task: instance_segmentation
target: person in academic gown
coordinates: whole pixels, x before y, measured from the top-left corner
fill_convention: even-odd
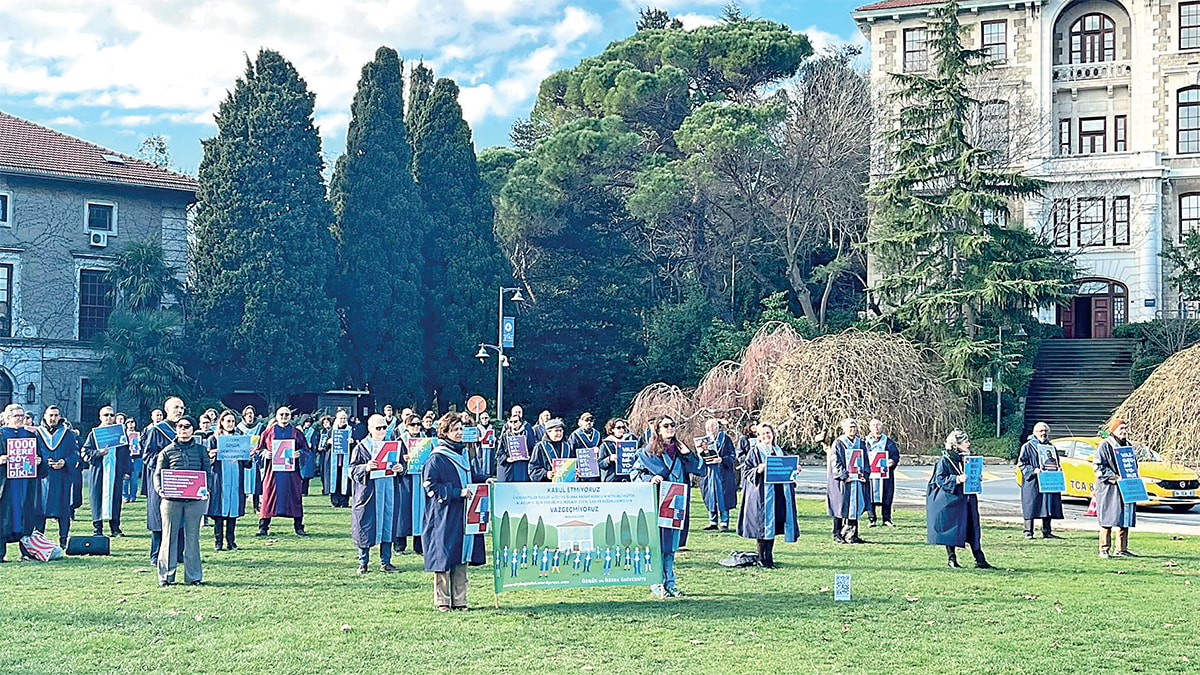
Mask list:
[[[305,463],[300,469],[302,481],[302,495],[308,495],[310,481],[319,475],[320,468],[319,459],[316,452],[317,448],[321,447],[321,426],[315,423],[313,416],[306,416],[300,426],[301,430],[305,437],[308,447],[313,450],[305,455]]]
[[[207,439],[206,444],[211,462],[211,477],[207,515],[214,521],[214,547],[216,551],[238,549],[235,536],[237,519],[245,515],[245,489],[244,470],[254,462],[247,460],[217,460],[218,437],[230,435],[243,435],[238,428],[238,416],[233,410],[225,410],[218,415],[216,431]]]
[[[534,446],[529,463],[529,479],[533,482],[548,482],[554,480],[554,460],[570,458],[574,456],[567,443],[563,438],[564,434],[564,422],[559,418],[554,418],[545,423],[545,437]]]
[[[174,442],[176,436],[175,425],[184,415],[185,405],[180,397],[170,397],[164,403],[163,407],[165,418],[157,422],[153,422],[142,431],[141,438],[144,463],[143,484],[146,489],[147,503],[147,528],[151,533],[151,545],[150,552],[151,564],[157,565],[162,539],[161,498],[153,487],[153,479],[156,469],[158,453],[164,448]],[[182,541],[182,528],[178,535]]]
[[[493,476],[494,456],[491,449],[485,450],[479,441],[465,443],[465,451],[471,464],[473,473],[482,475]],[[476,432],[476,438],[481,439],[483,431],[475,422],[474,416],[467,412],[459,413],[460,420],[464,426],[464,429],[471,428]]]
[[[47,474],[42,483],[43,518],[57,520],[60,546],[65,549],[70,527],[73,510],[71,503],[71,485],[75,475],[79,472],[80,459],[78,437],[63,423],[60,408],[52,405],[45,410],[42,425],[36,428],[46,452]],[[41,531],[45,532],[45,520],[43,520]]]
[[[358,574],[367,574],[371,547],[378,545],[382,572],[394,572],[399,570],[391,563],[398,502],[398,474],[406,469],[400,458],[403,453],[398,450],[396,461],[390,464],[377,462],[376,456],[385,442],[388,426],[383,415],[373,414],[367,420],[368,438],[358,442],[352,450],[350,475],[352,483],[351,529],[352,539],[358,550]]]
[[[893,472],[900,460],[900,453],[894,440],[883,432],[883,422],[878,419],[871,419],[868,425],[869,433],[865,440],[868,451],[867,459],[869,471],[871,454],[880,450],[887,454],[888,478],[871,478],[869,526],[875,528],[877,521],[877,507],[881,507],[884,526],[893,527],[892,514],[895,486],[895,477]],[[880,501],[875,501],[877,495]]]
[[[600,453],[599,449],[602,439],[602,433],[594,427],[594,415],[589,412],[584,412],[577,421],[577,427],[568,438],[568,445],[571,455],[578,458],[580,450],[584,448],[597,448],[596,452],[598,463]],[[600,476],[594,477],[578,477],[577,482],[601,482],[603,475],[603,468]]]
[[[782,535],[787,543],[796,542],[799,535],[799,526],[796,507],[795,483],[765,484],[766,457],[784,455],[779,447],[774,444],[774,426],[760,423],[755,444],[747,454],[742,471],[742,485],[743,499],[737,526],[737,533],[743,537],[756,540],[760,565],[767,569],[776,567],[773,555],[775,537]]]
[[[406,458],[409,447],[409,438],[422,438],[422,429],[421,418],[410,412],[401,423],[401,427],[396,430],[396,435],[401,444],[401,456],[400,461],[403,468],[397,478],[397,507],[395,511],[396,521],[393,527],[393,551],[403,553],[407,550],[408,537],[413,537],[413,550],[418,553],[423,551],[418,530],[422,522],[414,516],[420,512],[417,508],[416,498],[423,507],[424,498],[420,490],[416,490],[414,497],[414,483],[419,483],[419,475],[409,473]]]
[[[427,410],[422,418],[422,428],[421,433],[423,437],[432,438],[436,438],[437,435],[435,426],[436,422],[436,416],[435,412],[431,410]]]
[[[701,484],[703,499],[708,510],[710,523],[704,529],[729,532],[730,512],[737,502],[737,486],[738,482],[735,470],[736,456],[732,440],[721,428],[720,420],[712,418],[705,422],[705,434],[714,439],[714,448],[717,452],[716,456],[709,458],[701,458],[703,462]]]
[[[252,504],[255,511],[259,511],[262,492],[263,475],[258,462],[252,461],[249,466],[243,470],[244,489],[245,493],[252,496]],[[239,433],[252,436],[252,443],[256,443],[253,437],[260,436],[265,425],[264,421],[259,419],[255,408],[251,405],[246,405],[242,411],[242,419],[238,426]]]
[[[1044,422],[1037,422],[1033,429],[1033,433],[1025,444],[1020,448],[1017,464],[1022,474],[1021,497],[1024,526],[1024,535],[1026,539],[1033,539],[1034,520],[1041,519],[1042,535],[1044,539],[1059,539],[1057,535],[1053,534],[1051,525],[1052,519],[1063,519],[1061,493],[1042,493],[1039,489],[1037,474],[1046,469],[1058,471],[1061,466],[1055,446],[1048,442],[1049,426]]]
[[[948,558],[948,565],[953,568],[961,567],[956,557],[956,548],[970,547],[978,569],[988,569],[992,567],[986,560],[981,545],[981,532],[977,496],[973,494],[965,494],[963,486],[966,480],[964,469],[964,457],[969,454],[970,442],[965,432],[956,429],[947,437],[942,455],[936,464],[927,487],[926,505],[927,523],[927,543],[933,545],[945,545]]]
[[[25,426],[25,412],[22,405],[13,403],[4,408],[4,426],[0,428],[0,544],[0,562],[5,561],[8,543],[17,542],[23,558],[28,555],[19,540],[33,533],[44,521],[41,493],[41,481],[48,475],[48,467],[44,457],[45,449],[39,440],[35,460],[37,477],[33,478],[7,478],[7,444],[10,439],[40,437],[33,429]]]
[[[350,428],[348,413],[344,410],[340,409],[336,412],[330,432],[323,436],[324,449],[321,468],[322,476],[323,492],[329,495],[331,504],[334,508],[344,508],[349,506],[351,493],[350,466],[352,453],[342,454],[334,454],[333,449],[333,430],[345,431]],[[352,450],[354,440],[352,432],[351,438]]]
[[[306,454],[311,452],[303,433],[291,423],[292,415],[290,408],[283,406],[276,411],[274,420],[261,434],[256,452],[263,474],[263,490],[260,512],[259,529],[255,536],[268,536],[271,519],[279,516],[293,518],[294,530],[297,536],[307,536],[303,523],[302,482],[299,468]],[[294,440],[296,454],[293,471],[275,471],[271,456],[274,441]]]
[[[829,450],[827,470],[827,497],[828,511],[833,521],[833,542],[838,543],[865,543],[859,536],[858,521],[861,514],[867,510],[867,492],[869,488],[865,471],[851,474],[849,465],[852,451],[856,450],[863,454],[863,468],[866,468],[865,446],[858,432],[857,421],[848,417],[840,423],[843,435],[836,439]]]
[[[1128,548],[1129,529],[1136,526],[1136,505],[1124,503],[1118,485],[1120,477],[1119,464],[1115,448],[1130,445],[1127,438],[1128,426],[1122,419],[1112,419],[1108,426],[1109,435],[1100,443],[1093,462],[1095,475],[1095,495],[1100,532],[1099,545],[1101,558],[1116,557],[1136,557]],[[1114,549],[1113,534],[1114,528],[1117,535]]]
[[[553,416],[549,410],[544,410],[539,413],[537,422],[533,427],[533,431],[535,438],[539,442],[544,439],[547,429],[546,424]]]
[[[497,441],[495,450],[497,482],[529,482],[529,460],[522,460],[510,459],[508,452],[508,437],[519,435],[524,436],[527,448],[531,454],[538,441],[535,436],[531,427],[521,418],[520,406],[513,406],[513,413]]]
[[[487,559],[482,536],[466,535],[466,507],[473,495],[468,486],[487,477],[473,476],[461,440],[462,423],[455,413],[447,413],[437,423],[438,443],[421,473],[421,489],[426,498],[426,504],[422,532],[425,571],[434,572],[434,603],[440,611],[467,610],[467,565],[478,566],[486,564]]]
[[[735,451],[736,455],[736,462],[739,472],[744,465],[744,461],[746,456],[756,443],[756,421],[750,420],[743,427],[741,436],[738,438]]]
[[[111,537],[125,536],[120,528],[121,518],[123,480],[132,472],[132,464],[127,443],[108,448],[98,448],[94,429],[89,433],[81,451],[81,457],[89,468],[89,501],[92,513],[93,536],[103,536],[102,526],[105,520],[109,522]],[[115,424],[115,412],[111,406],[103,406],[99,413],[99,426],[110,426]]]
[[[696,456],[676,435],[676,422],[669,416],[664,415],[656,420],[650,442],[639,449],[633,468],[633,479],[658,485],[664,482],[688,484],[692,475],[699,475],[702,466]],[[674,564],[676,551],[682,546],[683,531],[669,528],[659,528],[662,557],[661,575],[662,583],[653,585],[651,590],[658,598],[677,597],[682,594],[676,583]]]
[[[136,420],[130,417],[125,420],[126,434],[130,441],[129,450],[131,465],[131,470],[128,477],[124,480],[123,493],[123,502],[128,503],[135,503],[140,490],[140,483],[144,470],[144,462],[142,457],[140,439]]]
[[[600,445],[599,456],[599,464],[603,482],[628,482],[630,479],[628,475],[619,475],[618,443],[626,438],[628,434],[628,422],[620,418],[615,418],[608,420],[605,426],[606,436]]]

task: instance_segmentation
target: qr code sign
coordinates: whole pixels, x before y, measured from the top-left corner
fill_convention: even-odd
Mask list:
[[[850,601],[851,597],[851,574],[836,574],[834,582],[834,589],[835,601]]]

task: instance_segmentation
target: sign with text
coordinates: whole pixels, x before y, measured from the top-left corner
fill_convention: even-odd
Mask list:
[[[271,455],[271,470],[277,472],[295,472],[297,461],[295,440],[291,439],[280,439],[278,440],[272,440]]]
[[[1141,478],[1126,478],[1118,480],[1118,485],[1119,491],[1122,497],[1122,502],[1126,504],[1134,504],[1144,501],[1148,501],[1149,497],[1144,483]]]
[[[600,478],[599,455],[599,448],[595,447],[581,447],[576,450],[577,466],[576,464],[577,477],[583,479]]]
[[[688,510],[687,495],[687,485],[680,483],[663,482],[659,484],[658,511],[658,524],[660,528],[683,530]]]
[[[714,437],[710,435],[693,438],[695,451],[702,461],[709,462],[719,457],[719,451]]]
[[[462,443],[478,443],[480,438],[479,428],[476,426],[472,426],[468,425],[463,427],[462,434]]]
[[[435,439],[424,437],[415,437],[408,440],[408,474],[420,474],[428,460],[434,448]]]
[[[333,455],[337,456],[350,454],[351,446],[351,438],[352,430],[348,428],[346,429],[331,429],[331,451]]]
[[[631,439],[616,441],[616,449],[617,463],[616,474],[624,476],[629,476],[632,472],[632,470],[637,458],[638,445],[636,440]]]
[[[1122,446],[1114,448],[1114,450],[1119,474],[1121,479],[1139,478],[1138,463],[1136,450],[1131,446]]]
[[[510,435],[506,437],[507,449],[508,458],[514,461],[528,461],[530,457],[528,443],[524,433],[517,435]]]
[[[466,510],[466,535],[472,535],[485,534],[489,531],[488,527],[491,515],[490,501],[490,487],[487,483],[470,484],[469,486],[472,496]]]
[[[577,458],[556,458],[552,460],[553,482],[575,482],[577,475]]]
[[[764,482],[770,484],[791,483],[798,477],[799,465],[798,466],[799,457],[794,455],[770,455],[764,458],[766,467],[764,474]]]
[[[207,483],[207,472],[201,471],[163,469],[160,475],[160,485],[162,497],[168,499],[204,500],[208,498],[209,494]]]
[[[984,459],[982,456],[974,455],[963,458],[963,466],[966,479],[963,485],[964,494],[981,494],[983,477]]]
[[[864,450],[859,447],[846,448],[846,468],[852,481],[864,477],[866,473],[866,463]]]
[[[127,444],[125,430],[123,425],[116,424],[112,425],[106,425],[97,427],[92,430],[92,435],[98,449],[109,449]]]
[[[1060,471],[1050,471],[1044,470],[1038,472],[1036,476],[1039,493],[1062,493],[1066,491],[1065,476],[1064,472]]]
[[[251,437],[248,435],[223,435],[216,436],[217,442],[217,460],[222,461],[249,461],[251,458]]]
[[[835,574],[834,587],[834,597],[835,601],[842,601],[846,602],[851,601],[852,579],[850,574]]]
[[[37,438],[12,438],[7,440],[6,448],[7,460],[6,478],[11,479],[37,478]]]

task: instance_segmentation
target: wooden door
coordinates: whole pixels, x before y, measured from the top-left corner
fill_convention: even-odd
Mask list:
[[[1092,301],[1092,337],[1098,339],[1111,338],[1111,320],[1112,298],[1107,296],[1093,296]]]
[[[1063,328],[1063,338],[1074,338],[1074,319],[1073,306],[1074,298],[1062,304],[1058,305],[1058,323]]]

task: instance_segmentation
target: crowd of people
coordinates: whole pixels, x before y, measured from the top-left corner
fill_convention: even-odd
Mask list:
[[[303,499],[316,479],[333,508],[349,508],[359,575],[370,571],[371,549],[378,548],[380,571],[396,572],[392,553],[411,549],[423,555],[425,570],[434,573],[434,603],[440,611],[466,610],[466,566],[486,563],[484,536],[466,534],[465,510],[475,484],[555,480],[555,460],[573,457],[583,449],[595,454],[601,474],[576,481],[698,483],[708,516],[707,530],[730,532],[731,515],[741,491],[736,534],[756,541],[758,565],[774,568],[774,540],[797,541],[796,482],[766,482],[767,458],[782,455],[771,423],[751,423],[735,434],[718,419],[706,420],[703,452],[677,436],[678,422],[669,415],[652,418],[639,436],[626,419],[609,419],[600,432],[591,413],[582,414],[568,435],[564,421],[544,410],[532,425],[515,405],[497,433],[488,414],[418,412],[388,405],[365,420],[354,419],[345,411],[295,420],[291,408],[282,407],[266,420],[250,405],[240,411],[210,409],[193,419],[180,398],[170,397],[140,432],[135,419],[101,407],[97,426],[81,438],[51,405],[38,426],[18,403],[6,406],[0,437],[37,439],[36,479],[9,478],[0,470],[0,529],[5,549],[56,520],[60,545],[66,549],[72,521],[87,488],[94,535],[122,536],[121,506],[146,496],[151,563],[157,566],[160,586],[174,585],[179,563],[183,563],[185,584],[203,585],[199,530],[212,526],[215,551],[237,550],[236,527],[250,503],[258,519],[256,536],[268,537],[274,518],[290,518],[296,536],[306,536]],[[869,526],[891,526],[899,449],[878,418],[870,421],[864,437],[854,419],[845,419],[827,454],[827,504],[835,544],[863,544],[858,522],[866,515]],[[978,568],[991,568],[982,551],[977,495],[964,491],[970,442],[963,431],[953,431],[933,469],[927,488],[927,543],[946,546],[950,567],[959,567],[955,550],[970,547]],[[1134,525],[1134,507],[1123,503],[1115,485],[1118,471],[1114,449],[1125,442],[1126,424],[1116,419],[1095,460],[1102,557],[1128,555],[1128,529]],[[1026,538],[1033,538],[1034,522],[1041,521],[1043,538],[1053,539],[1051,520],[1063,518],[1060,494],[1039,492],[1036,473],[1058,466],[1045,423],[1039,423],[1019,454]],[[662,598],[681,596],[675,573],[675,553],[686,545],[689,527],[660,529],[661,562],[652,592]],[[185,498],[162,489],[166,471],[201,471],[207,474],[207,492]],[[231,459],[218,455],[222,436],[249,436],[250,456]],[[631,470],[621,471],[618,447],[632,440],[638,449]],[[280,441],[292,449],[291,464],[274,461]],[[409,439],[427,439],[428,453],[417,455]],[[516,550],[502,564],[518,565]],[[526,447],[528,453],[512,454],[513,445]],[[117,441],[107,430],[124,430]]]

